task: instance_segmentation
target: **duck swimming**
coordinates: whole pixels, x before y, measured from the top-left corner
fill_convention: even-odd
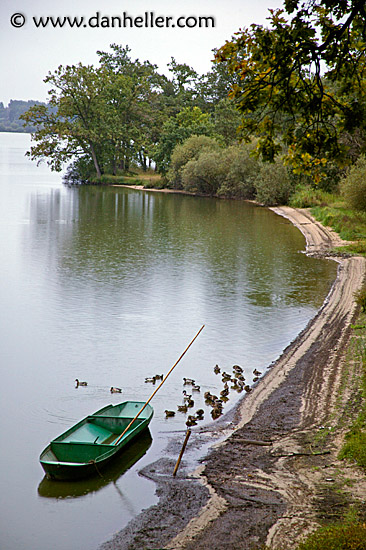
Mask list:
[[[241,374],[243,373],[243,369],[238,365],[234,365],[233,367],[233,371],[237,373]]]
[[[189,415],[186,422],[186,426],[188,427],[192,426],[197,425],[197,421],[196,417]]]
[[[188,394],[185,389],[184,391],[183,389],[183,398],[184,402],[185,402],[189,401],[192,397],[192,394]]]
[[[117,387],[111,387],[110,390],[111,393],[122,393],[122,389]]]
[[[80,381],[77,379],[75,379],[76,387],[81,386],[87,386],[87,382],[85,381]]]
[[[195,380],[193,379],[183,377],[184,386],[185,385],[193,385],[195,384]]]
[[[175,416],[175,412],[174,411],[166,410],[165,411],[166,418],[170,417],[174,417]]]

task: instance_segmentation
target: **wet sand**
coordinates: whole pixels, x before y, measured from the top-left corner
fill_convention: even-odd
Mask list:
[[[308,254],[326,257],[330,255],[339,264],[337,278],[321,309],[252,389],[232,411],[211,426],[195,431],[177,477],[173,479],[172,472],[185,433],[173,435],[164,457],[140,472],[157,483],[158,504],[143,512],[110,541],[101,546],[102,550],[138,550],[160,548],[182,550],[248,549],[265,544],[275,547],[294,545],[303,535],[317,527],[320,519],[334,518],[335,510],[340,513],[351,502],[361,501],[366,496],[366,478],[355,468],[338,460],[337,455],[343,436],[352,417],[351,411],[357,409],[357,379],[361,366],[354,363],[344,384],[344,351],[352,334],[351,325],[357,313],[354,294],[364,282],[366,261],[360,257],[336,257],[331,250],[342,243],[337,234],[315,221],[306,210],[283,207],[271,209],[298,227],[306,238],[306,250]],[[341,502],[337,486],[342,476],[357,482]],[[199,467],[194,472],[195,457],[204,456]],[[338,399],[342,388],[342,400]]]

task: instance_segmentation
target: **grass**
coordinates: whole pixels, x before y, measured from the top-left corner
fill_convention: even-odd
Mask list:
[[[123,173],[115,175],[109,174],[104,174],[99,178],[95,176],[89,178],[89,183],[99,185],[134,185],[143,186],[147,188],[151,187],[158,188],[163,187],[163,178],[158,174],[153,171],[149,170],[145,172],[137,169],[135,172],[127,174]]]
[[[312,534],[303,542],[299,543],[297,550],[365,550],[366,546],[366,524],[360,522],[356,523],[353,522],[349,523],[345,522],[344,524],[329,526],[321,528]]]
[[[330,227],[336,231],[344,241],[352,241],[352,244],[340,248],[339,251],[360,255],[366,255],[366,212],[357,211],[349,208],[341,195],[328,193],[309,187],[300,187],[291,198],[290,202],[290,206],[304,208],[310,208],[313,216],[324,225]]]
[[[357,324],[351,326],[356,336],[350,341],[349,354],[355,362],[361,365],[361,378],[359,382],[360,394],[360,401],[358,413],[354,419],[346,436],[344,444],[339,455],[339,459],[347,459],[353,461],[366,472],[366,322],[366,315],[364,311],[360,314]],[[365,300],[365,291],[362,291],[362,296]]]

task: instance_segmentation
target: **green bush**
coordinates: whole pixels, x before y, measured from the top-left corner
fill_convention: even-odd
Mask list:
[[[204,135],[199,136],[195,135],[190,137],[181,144],[177,145],[172,153],[170,167],[167,174],[167,178],[170,187],[177,189],[182,189],[182,171],[184,167],[190,160],[195,159],[204,151],[218,151],[220,147],[219,143],[214,139]]]
[[[187,191],[200,194],[215,195],[220,187],[224,183],[228,170],[228,162],[226,156],[221,152],[209,152],[203,151],[196,160],[190,160],[184,167],[182,171],[182,176],[183,188]]]
[[[250,154],[252,147],[245,145],[238,145],[229,147],[222,152],[225,157],[225,161],[227,165],[227,173],[224,181],[221,185],[218,191],[218,195],[230,198],[251,199],[255,198],[255,188],[254,184],[258,171],[260,163],[254,158]]]
[[[271,206],[280,204],[284,205],[288,203],[290,195],[293,190],[288,171],[280,159],[273,163],[262,163],[261,167],[255,181],[256,195],[257,201],[267,206]]]
[[[350,207],[357,210],[366,211],[366,156],[361,156],[351,168],[348,174],[340,183],[341,191]]]

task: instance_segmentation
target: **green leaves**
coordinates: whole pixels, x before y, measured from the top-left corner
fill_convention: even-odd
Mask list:
[[[364,116],[366,101],[366,18],[364,2],[356,1],[302,2],[287,0],[285,4],[287,14],[282,10],[270,10],[269,28],[255,25],[238,33],[216,53],[217,62],[226,64],[240,80],[231,88],[231,97],[235,100],[242,115],[241,131],[245,140],[254,135],[259,137],[258,150],[264,159],[272,161],[283,145],[288,148],[287,160],[291,165],[294,160],[296,170],[314,171],[319,175],[319,165],[329,158],[335,158],[341,165],[347,161],[346,149],[342,143],[343,134],[364,126]]]

